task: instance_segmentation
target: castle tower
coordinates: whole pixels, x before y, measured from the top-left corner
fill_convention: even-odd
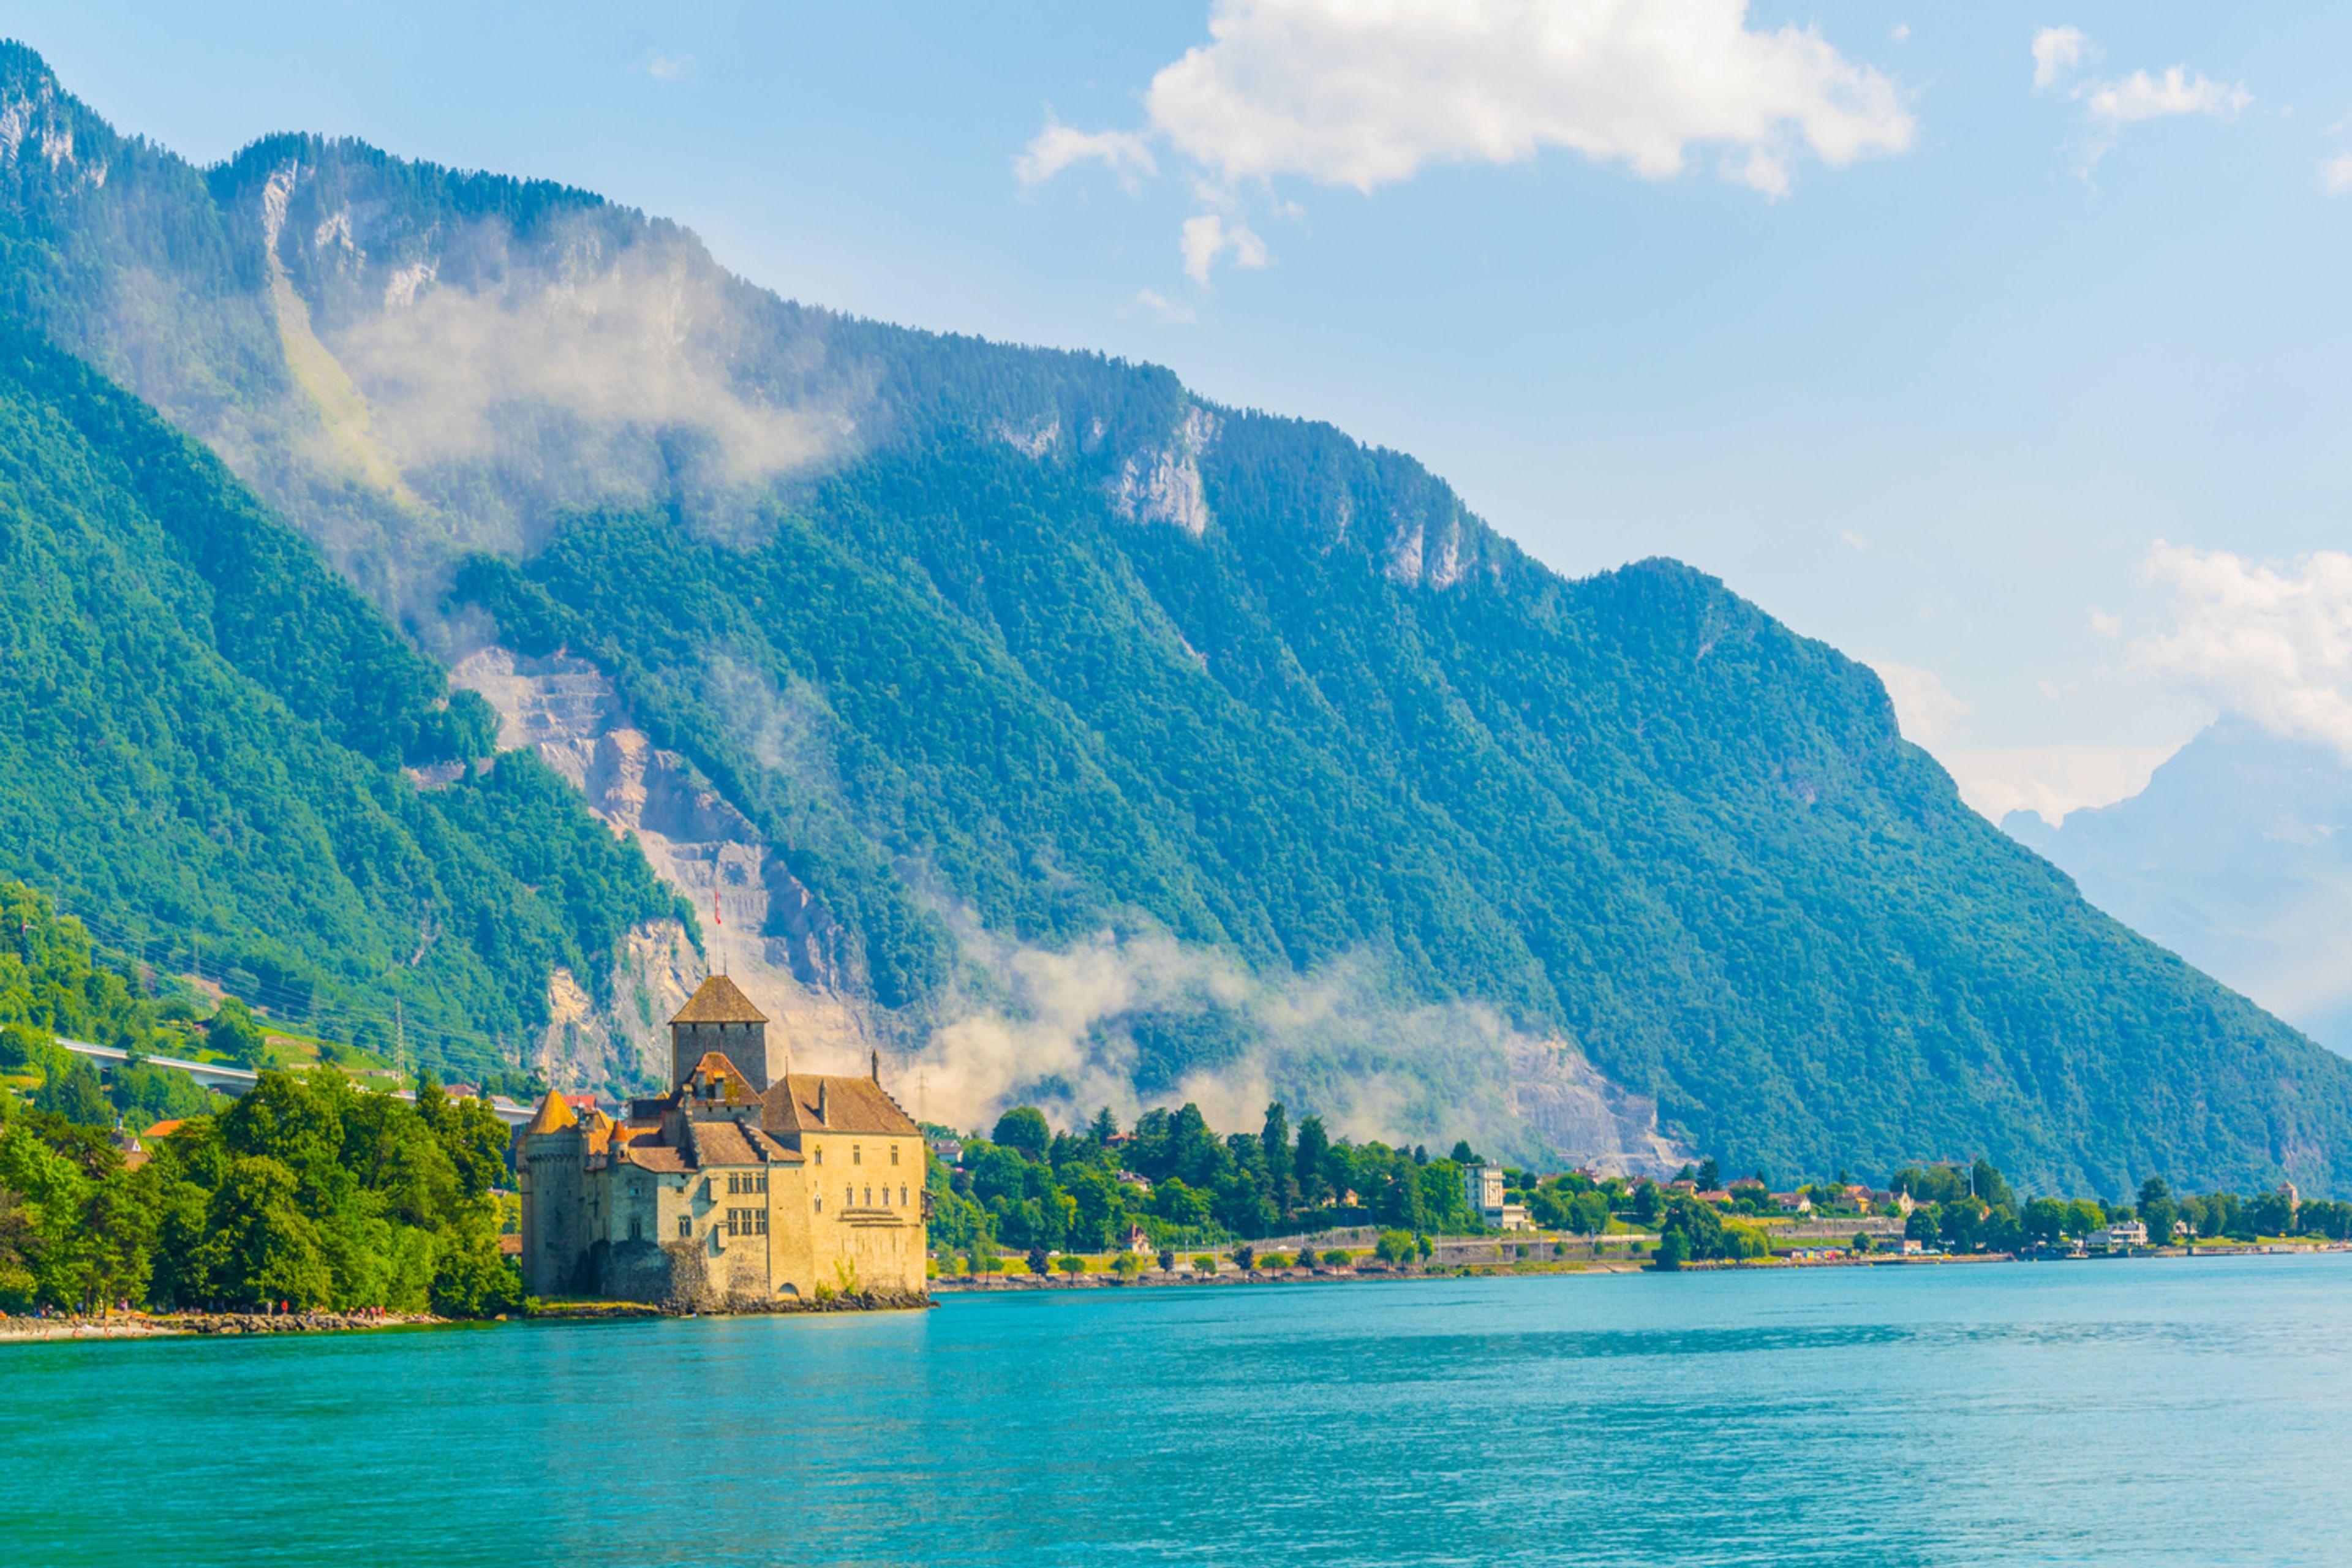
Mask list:
[[[718,974],[708,977],[670,1023],[672,1037],[672,1085],[684,1084],[704,1054],[714,1051],[727,1058],[761,1094],[772,1084],[764,1017],[727,975]]]
[[[551,1088],[531,1121],[517,1132],[517,1165],[521,1207],[521,1270],[527,1292],[552,1297],[572,1290],[578,1264],[588,1242],[582,1221],[583,1168],[586,1140],[578,1121],[560,1092]]]

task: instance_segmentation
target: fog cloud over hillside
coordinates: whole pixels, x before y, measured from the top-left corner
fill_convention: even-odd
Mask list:
[[[584,218],[523,252],[491,221],[453,235],[439,255],[390,271],[373,311],[344,313],[321,333],[372,408],[376,436],[405,479],[446,519],[463,545],[512,553],[534,547],[552,520],[568,510],[678,500],[706,526],[741,527],[764,483],[811,468],[845,448],[855,426],[852,388],[810,376],[758,374],[793,357],[769,323],[751,320],[747,298],[688,236],[667,235],[617,247]]]
[[[1570,1047],[1516,1030],[1494,1009],[1475,1003],[1420,1004],[1399,995],[1372,955],[1358,952],[1303,973],[1253,974],[1234,956],[1154,931],[1125,935],[1105,931],[1057,951],[1005,941],[962,923],[964,955],[1003,987],[995,1001],[961,1000],[913,1062],[928,1116],[983,1130],[1008,1104],[1040,1104],[1058,1124],[1078,1125],[1105,1105],[1129,1124],[1140,1110],[1192,1100],[1219,1131],[1255,1131],[1270,1100],[1283,1100],[1294,1118],[1318,1114],[1337,1137],[1447,1145],[1465,1136],[1483,1150],[1536,1161],[1572,1156],[1642,1169],[1657,1164],[1664,1146],[1648,1136],[1648,1107],[1605,1084]],[[1150,1039],[1172,1033],[1213,1042],[1202,1060],[1164,1075]]]

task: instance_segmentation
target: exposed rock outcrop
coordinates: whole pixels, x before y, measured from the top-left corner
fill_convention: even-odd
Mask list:
[[[591,811],[617,834],[635,836],[655,870],[700,911],[704,952],[698,954],[677,922],[664,921],[633,931],[616,959],[610,1008],[599,1014],[576,977],[561,971],[551,984],[549,1028],[541,1042],[539,1064],[559,1084],[616,1085],[651,1082],[667,1070],[665,1024],[714,965],[721,968],[752,994],[795,1051],[794,1070],[859,1072],[877,1040],[840,966],[841,931],[823,905],[776,858],[747,818],[677,753],[661,750],[632,724],[612,683],[589,660],[562,654],[537,659],[492,646],[458,662],[451,684],[479,692],[501,715],[500,749],[532,748],[580,789]]]

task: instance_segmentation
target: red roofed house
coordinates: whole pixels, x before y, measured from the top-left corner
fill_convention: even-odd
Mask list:
[[[871,1078],[775,1072],[764,1017],[729,977],[709,976],[671,1023],[674,1087],[667,1096],[633,1101],[624,1121],[610,1119],[589,1098],[549,1094],[516,1139],[522,1202],[521,1267],[530,1293],[684,1302],[706,1309],[832,1291],[925,1292],[925,1145],[920,1129],[879,1085],[877,1055]]]

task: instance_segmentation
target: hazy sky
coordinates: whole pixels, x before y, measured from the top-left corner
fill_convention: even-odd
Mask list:
[[[2352,562],[2322,554],[2346,538],[2352,209],[2352,7],[2269,6],[2247,27],[2234,7],[2134,5],[1747,7],[1719,0],[1274,0],[1068,5],[339,4],[18,3],[8,25],[111,121],[207,163],[278,129],[354,134],[403,155],[569,181],[693,226],[725,264],[784,294],[895,321],[1164,362],[1211,399],[1326,419],[1427,460],[1498,528],[1565,573],[1666,552],[1711,570],[1787,621],[1880,667],[1919,738],[1990,808],[2113,799],[2221,707],[2352,750]]]

